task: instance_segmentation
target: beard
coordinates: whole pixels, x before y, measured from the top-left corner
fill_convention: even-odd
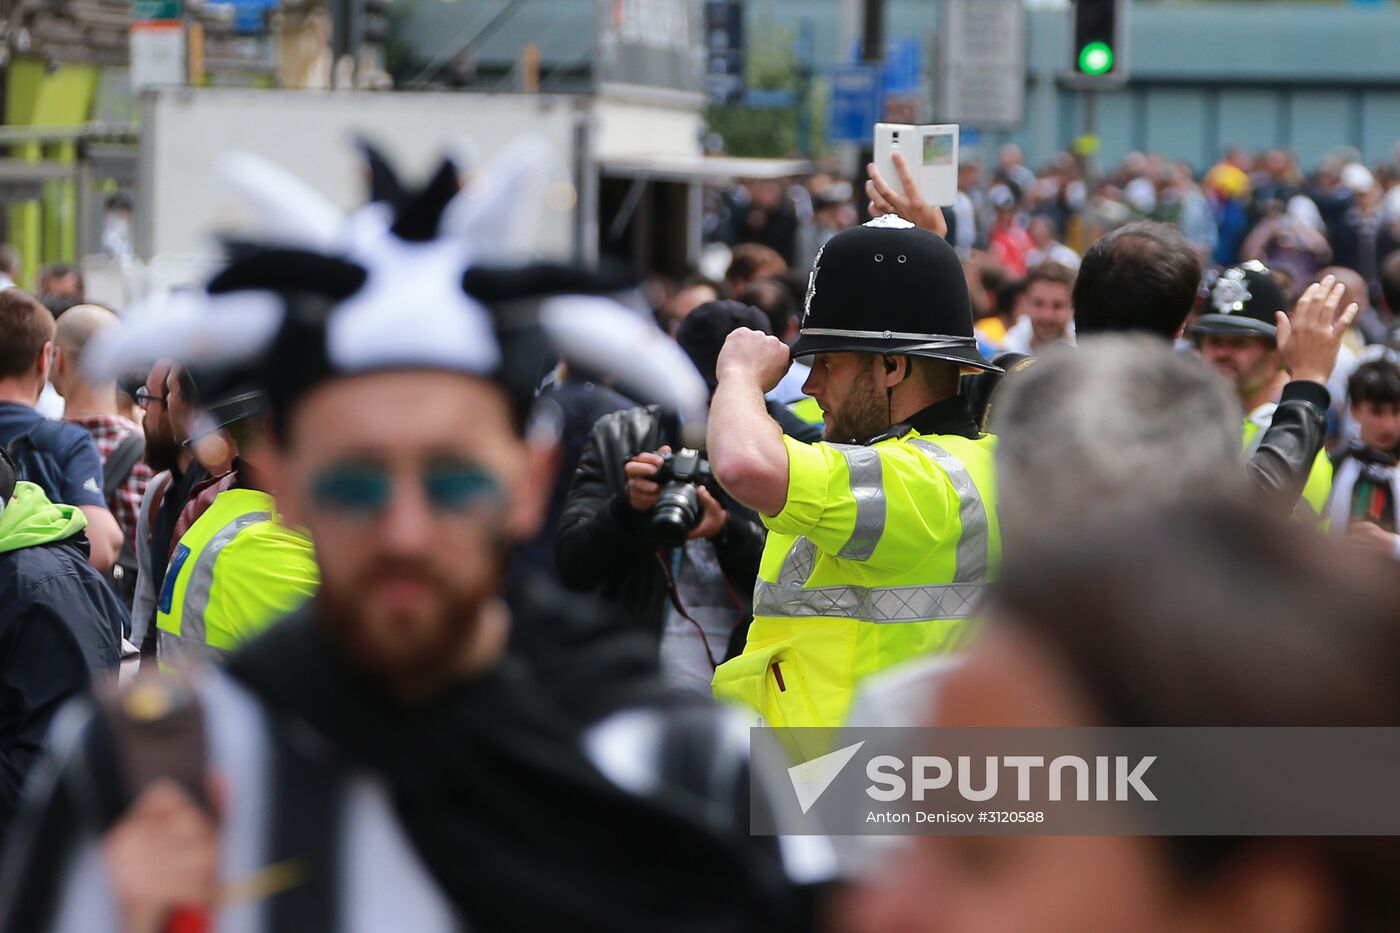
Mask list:
[[[178,468],[179,458],[182,448],[169,433],[147,431],[144,458],[147,465],[156,473],[169,470],[173,472]]]
[[[890,408],[887,396],[877,391],[871,374],[867,371],[862,371],[857,374],[845,399],[839,407],[827,413],[823,436],[824,440],[835,443],[862,443],[888,430],[890,426]]]
[[[412,688],[447,680],[477,634],[482,607],[494,596],[502,573],[499,565],[465,585],[449,580],[416,562],[384,560],[375,564],[373,569],[336,584],[324,579],[320,595],[324,623],[352,661],[371,678],[392,687]],[[395,601],[383,593],[387,587],[406,587],[421,598]]]

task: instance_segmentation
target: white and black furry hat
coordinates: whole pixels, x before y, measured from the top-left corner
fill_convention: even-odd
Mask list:
[[[220,171],[259,215],[257,235],[226,243],[228,261],[203,289],[178,291],[130,310],[127,327],[93,347],[87,358],[94,373],[108,376],[171,357],[207,375],[260,385],[280,421],[304,392],[331,378],[396,369],[437,369],[488,378],[504,386],[522,420],[552,352],[590,371],[613,376],[634,395],[678,411],[693,434],[702,431],[708,389],[685,355],[649,318],[618,300],[632,285],[624,276],[564,265],[505,261],[499,250],[529,210],[519,201],[549,156],[542,142],[526,139],[511,144],[463,189],[459,166],[445,158],[424,187],[407,187],[375,148],[362,143],[370,184],[370,202],[347,215],[286,170],[257,157],[240,154],[224,157]]]

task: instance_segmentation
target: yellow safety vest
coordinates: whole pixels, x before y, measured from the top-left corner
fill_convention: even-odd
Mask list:
[[[791,403],[787,407],[792,413],[805,422],[812,424],[824,424],[824,414],[815,398],[807,397]]]
[[[1333,469],[1325,451],[1319,451],[1310,470],[1298,508],[1311,511],[1311,518],[1317,520],[1326,516],[1326,506],[1333,482]],[[1261,406],[1249,413],[1244,423],[1243,434],[1244,449],[1247,457],[1252,455],[1259,447],[1262,442],[1264,431],[1271,425],[1277,404],[1270,403]]]
[[[232,488],[221,493],[182,536],[171,557],[157,605],[158,657],[163,666],[185,666],[203,659],[215,659],[262,630],[313,595],[319,585],[319,572],[310,538],[280,522],[274,498],[265,492]]]
[[[996,439],[910,433],[869,446],[803,444],[785,436],[789,459],[789,491],[782,513],[762,519],[770,529],[754,594],[754,618],[743,654],[718,667],[712,685],[716,697],[754,710],[766,726],[839,726],[862,678],[916,655],[952,653],[964,648],[974,627],[974,611],[1000,557],[1001,541],[997,518],[993,461]]]

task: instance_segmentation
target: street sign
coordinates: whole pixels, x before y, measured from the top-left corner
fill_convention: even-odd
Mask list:
[[[699,95],[704,91],[705,48],[704,39],[704,11],[699,4],[683,0],[595,0],[598,30],[594,63],[595,79],[599,86],[625,86],[633,95],[650,93],[662,96],[676,92]]]
[[[185,28],[183,22],[147,21],[132,25],[129,39],[130,55],[130,83],[133,91],[150,87],[179,86],[187,84],[188,66]]]
[[[745,60],[743,7],[740,0],[705,0],[705,22],[706,88],[711,103],[722,104],[735,102],[743,97]]]
[[[183,0],[132,0],[132,18],[137,21],[181,20],[183,15]]]
[[[940,61],[935,120],[985,128],[1011,128],[1020,126],[1024,120],[1026,77],[1026,16],[1023,0],[943,0],[940,28]]]
[[[881,76],[874,68],[858,65],[840,66],[832,72],[830,106],[827,127],[827,136],[830,141],[867,143],[873,138],[874,124],[880,120],[882,103]]]
[[[882,93],[899,95],[918,93],[921,89],[923,41],[919,36],[903,36],[886,39],[881,64]],[[852,43],[847,58],[848,64],[860,64],[862,60],[863,42],[857,37]]]
[[[921,91],[922,67],[922,40],[916,36],[893,38],[886,43],[885,55],[883,63],[883,92],[888,95],[916,94]]]

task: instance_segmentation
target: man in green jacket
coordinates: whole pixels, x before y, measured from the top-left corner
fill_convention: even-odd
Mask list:
[[[88,564],[87,520],[78,507],[51,503],[38,485],[16,481],[16,470],[7,455],[0,449],[0,831],[4,830],[27,774],[40,751],[51,717],[63,702],[85,690],[95,675],[114,673],[119,665],[124,628],[129,624],[127,613],[108,583]]]

